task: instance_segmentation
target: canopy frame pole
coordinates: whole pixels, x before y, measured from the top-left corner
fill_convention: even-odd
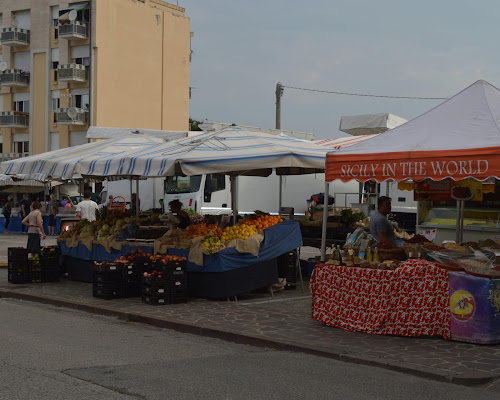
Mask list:
[[[231,196],[231,204],[233,216],[232,222],[234,226],[235,225],[237,221],[238,210],[237,203],[237,180],[236,182],[237,177],[234,175],[230,175]]]
[[[282,216],[281,215],[282,211],[283,199],[283,179],[282,175],[279,175],[279,198],[278,211],[278,215]]]
[[[324,262],[326,261],[326,243],[327,225],[328,211],[329,189],[329,182],[325,182],[324,200],[323,207],[323,216],[322,227],[321,250],[321,261]]]
[[[139,179],[137,176],[136,181],[136,202],[135,206],[136,210],[136,216],[139,217]],[[131,199],[132,201],[132,198]]]
[[[129,176],[130,190],[130,212],[132,212],[132,202],[133,186],[133,181],[132,176]]]
[[[460,212],[461,208],[460,204],[460,200],[456,200],[456,243],[459,244],[460,242]]]

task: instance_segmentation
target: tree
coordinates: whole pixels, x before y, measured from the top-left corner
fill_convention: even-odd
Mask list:
[[[204,122],[202,121],[198,121],[191,118],[189,118],[189,121],[190,131],[202,131],[202,129],[198,126]]]

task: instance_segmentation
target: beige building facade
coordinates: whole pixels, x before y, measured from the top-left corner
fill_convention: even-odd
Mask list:
[[[1,153],[4,160],[23,154],[34,154],[88,142],[85,134],[89,126],[116,127],[128,127],[163,130],[189,130],[190,20],[184,15],[185,9],[161,0],[92,0],[72,3],[56,0],[0,0],[0,135]]]

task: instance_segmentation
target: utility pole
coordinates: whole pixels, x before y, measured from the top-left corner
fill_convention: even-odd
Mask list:
[[[275,128],[277,129],[281,129],[281,98],[283,94],[283,86],[279,81],[276,86],[276,123]]]
[[[279,81],[276,86],[276,124],[275,129],[281,129],[281,98],[283,94],[283,86]],[[278,209],[278,213],[280,216],[282,211],[283,191],[282,192],[283,185],[283,178],[281,174],[279,177],[279,194]]]

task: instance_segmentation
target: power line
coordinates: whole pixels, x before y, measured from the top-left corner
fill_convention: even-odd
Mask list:
[[[292,86],[282,85],[283,88],[287,88],[305,91],[325,93],[343,95],[353,96],[366,97],[387,98],[400,99],[425,100],[446,100],[449,98],[431,97],[425,97],[403,96],[396,96],[378,95],[351,93],[335,91],[330,91],[314,89],[301,88]]]

